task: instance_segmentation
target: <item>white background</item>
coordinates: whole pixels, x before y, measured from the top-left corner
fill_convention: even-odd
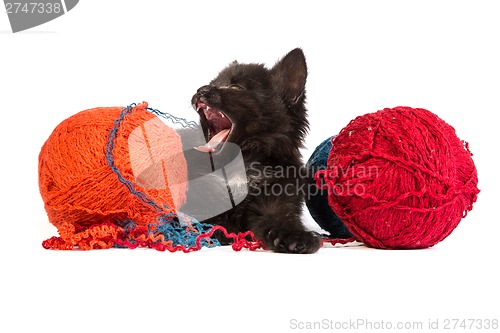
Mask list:
[[[85,0],[61,18],[22,33],[12,34],[6,13],[0,13],[1,191],[0,332],[161,332],[293,332],[290,320],[306,321],[366,319],[375,322],[422,321],[426,329],[429,319],[499,319],[498,226],[498,114],[500,110],[500,25],[498,5],[493,1],[247,1],[111,1]],[[37,163],[39,149],[57,124],[78,111],[97,106],[121,106],[146,100],[151,106],[178,115],[192,114],[189,101],[193,93],[233,60],[271,64],[290,50],[302,46],[309,64],[308,99],[311,127],[305,158],[320,141],[336,133],[354,117],[388,107],[403,105],[427,108],[454,126],[460,138],[469,141],[479,175],[481,192],[473,210],[445,241],[428,250],[388,251],[354,247],[321,249],[317,254],[305,256],[255,252],[232,252],[230,248],[209,249],[190,254],[157,252],[153,250],[113,250],[82,252],[46,251],[40,242],[58,233],[48,222],[38,190]]]

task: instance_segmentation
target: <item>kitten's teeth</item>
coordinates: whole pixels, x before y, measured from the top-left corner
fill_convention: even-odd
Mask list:
[[[206,106],[206,109],[207,111],[211,109],[209,106]]]
[[[221,112],[218,113],[220,114],[222,118],[225,118],[225,115]]]

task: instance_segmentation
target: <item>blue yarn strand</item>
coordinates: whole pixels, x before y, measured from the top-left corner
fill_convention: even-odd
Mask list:
[[[197,123],[193,121],[187,121],[187,120],[183,118],[177,117],[167,112],[163,112],[149,107],[146,109],[156,115],[168,120],[172,121],[173,123],[181,125],[184,128],[191,128],[193,129],[197,127]]]
[[[136,190],[134,184],[130,181],[124,178],[119,170],[115,164],[113,153],[115,146],[115,141],[117,133],[121,126],[121,123],[127,115],[129,115],[137,104],[133,103],[128,106],[122,109],[121,113],[119,118],[114,121],[114,125],[109,135],[108,141],[106,147],[106,160],[108,164],[114,173],[117,174],[119,181],[126,186],[130,193],[131,193],[137,197],[142,201],[147,204],[153,207],[156,211],[161,212],[164,210],[159,206],[151,199],[144,193]]]
[[[197,238],[200,234],[209,232],[213,226],[209,224],[201,223],[191,216],[178,212],[177,214],[164,212],[170,210],[167,205],[163,205],[164,209],[151,199],[144,193],[135,189],[135,185],[130,181],[124,178],[122,174],[115,164],[114,155],[115,141],[122,122],[128,115],[132,113],[133,109],[137,104],[133,103],[122,109],[119,118],[114,121],[113,127],[110,132],[106,146],[106,160],[111,169],[117,176],[119,181],[134,195],[142,201],[154,208],[156,212],[163,213],[158,216],[156,223],[152,223],[148,225],[148,235],[160,233],[168,240],[172,241],[174,246],[180,245],[187,248],[196,246],[196,242]],[[195,122],[186,120],[158,110],[148,107],[147,110],[158,116],[162,117],[180,125],[185,128],[194,128],[198,125]],[[131,233],[136,228],[137,224],[132,220],[126,220],[119,223],[126,233]],[[206,247],[211,247],[220,246],[219,240],[214,239],[201,239],[201,246]],[[126,246],[115,245],[115,247],[121,248]],[[188,226],[195,230],[188,230]]]

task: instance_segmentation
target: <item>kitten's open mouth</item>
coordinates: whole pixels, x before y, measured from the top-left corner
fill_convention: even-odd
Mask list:
[[[196,150],[203,152],[216,152],[229,137],[233,126],[232,122],[228,118],[221,110],[210,106],[202,102],[198,102],[196,105],[196,109],[200,116],[206,118],[207,128],[206,127],[208,143],[201,146],[195,147]]]

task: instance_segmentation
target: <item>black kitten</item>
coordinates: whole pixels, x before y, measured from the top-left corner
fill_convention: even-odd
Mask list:
[[[192,99],[192,105],[199,114],[204,135],[207,143],[191,151],[188,155],[190,180],[201,175],[198,160],[206,159],[209,154],[212,169],[217,169],[213,162],[219,160],[232,160],[236,153],[229,146],[240,147],[244,163],[243,177],[236,172],[226,171],[212,178],[214,184],[208,184],[203,193],[188,190],[187,210],[198,209],[197,217],[207,223],[221,225],[231,232],[252,231],[258,239],[263,240],[266,247],[276,252],[313,253],[319,249],[321,240],[317,233],[306,230],[301,220],[304,196],[303,165],[300,152],[308,128],[307,113],[305,106],[305,88],[307,69],[304,55],[301,49],[294,49],[270,69],[260,64],[240,64],[235,61],[226,68],[208,85],[200,87]],[[203,217],[203,202],[207,210],[219,196],[232,189],[231,200],[234,207],[214,217],[210,216]],[[216,177],[225,178],[222,187]],[[241,193],[245,193],[240,201],[236,199]],[[222,235],[217,236],[224,243]]]

